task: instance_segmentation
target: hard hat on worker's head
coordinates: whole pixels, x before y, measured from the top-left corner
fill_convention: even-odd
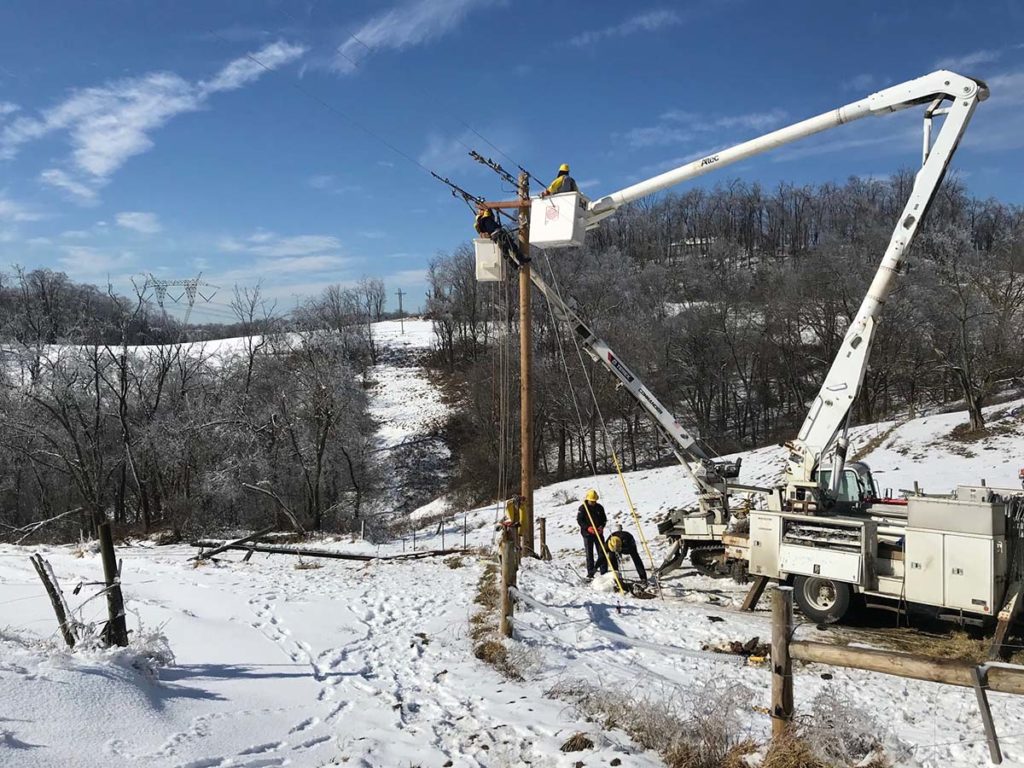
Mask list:
[[[595,502],[597,501],[599,497],[597,491],[593,489],[591,489],[586,492],[585,499],[586,501]]]
[[[617,553],[621,552],[622,546],[622,539],[618,535],[614,534],[608,539],[608,547],[612,552]]]
[[[563,172],[568,173],[570,169],[568,163],[564,163],[559,166],[559,173]]]

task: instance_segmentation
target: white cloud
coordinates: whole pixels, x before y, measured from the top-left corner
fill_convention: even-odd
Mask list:
[[[340,251],[342,247],[339,239],[335,236],[310,234],[284,237],[265,231],[259,231],[244,239],[230,238],[222,239],[218,245],[221,251],[232,253],[249,253],[271,259],[285,259],[327,254]]]
[[[642,32],[653,32],[670,26],[679,25],[682,21],[680,14],[672,10],[663,9],[646,12],[632,17],[618,24],[601,29],[586,31],[569,39],[570,44],[580,47],[594,44],[606,39],[624,37]]]
[[[946,69],[956,71],[963,69],[970,69],[982,64],[990,63],[996,61],[1001,58],[1003,51],[999,49],[982,49],[964,55],[947,57],[939,60],[934,65],[936,69]]]
[[[337,48],[328,68],[341,73],[351,73],[361,60],[373,52],[381,50],[400,50],[430,42],[453,30],[472,10],[494,4],[495,0],[413,0],[372,17],[356,30]]]
[[[162,231],[162,227],[156,214],[151,212],[122,212],[115,215],[115,220],[117,224],[123,228],[129,229],[142,234],[155,234]]]
[[[676,144],[696,140],[704,142],[708,141],[708,134],[720,134],[734,132],[763,133],[781,124],[788,116],[784,110],[774,109],[770,111],[721,116],[706,116],[679,110],[671,110],[662,114],[657,125],[631,129],[622,136],[629,145],[635,148]]]
[[[204,97],[210,94],[225,91],[236,90],[254,81],[270,70],[276,69],[301,57],[309,49],[300,45],[294,45],[278,40],[257,51],[236,59],[228,64],[211,81],[199,83],[199,93]]]
[[[43,215],[35,211],[31,210],[22,204],[10,199],[0,192],[0,221],[15,222],[23,222],[36,221],[42,219]]]
[[[447,137],[434,133],[430,134],[427,138],[427,145],[418,158],[418,162],[428,168],[437,169],[447,173],[460,167],[470,167],[475,164],[468,156],[468,144],[474,137],[467,131],[457,136]]]
[[[86,277],[93,278],[124,269],[134,261],[134,255],[129,252],[116,253],[85,246],[66,246],[62,249],[66,255],[59,259],[60,267],[73,277],[81,278]]]
[[[19,111],[20,107],[17,105],[10,102],[6,102],[0,101],[0,118],[5,117]]]
[[[307,183],[311,188],[326,192],[333,194],[339,194],[362,191],[362,186],[343,182],[337,176],[330,174],[318,174],[308,178]]]
[[[39,182],[63,190],[75,201],[84,205],[96,204],[98,195],[96,189],[72,178],[65,171],[58,169],[46,169],[39,175]]]
[[[176,116],[201,109],[212,94],[242,87],[266,72],[296,59],[305,51],[304,47],[277,42],[226,64],[210,81],[193,83],[171,72],[154,72],[73,91],[69,97],[35,117],[20,115],[0,129],[0,159],[9,159],[15,156],[23,145],[54,133],[67,133],[72,149],[68,170],[52,169],[42,172],[41,181],[64,190],[83,202],[95,200],[98,188],[129,159],[153,147],[151,134]]]
[[[847,91],[860,92],[874,91],[880,83],[880,79],[869,73],[862,73],[854,76],[842,84],[843,89]]]
[[[323,235],[301,235],[297,236],[277,238],[261,244],[251,246],[248,250],[253,253],[264,256],[275,258],[284,258],[320,254],[326,251],[338,250],[342,247],[340,242],[336,237]]]
[[[59,236],[64,239],[86,239],[92,236],[91,232],[84,230],[68,230],[61,232]]]

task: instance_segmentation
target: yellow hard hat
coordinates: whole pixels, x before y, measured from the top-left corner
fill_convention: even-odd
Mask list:
[[[587,501],[596,502],[599,497],[597,491],[593,489],[591,489],[586,492],[585,499]]]
[[[570,169],[568,163],[564,163],[559,166],[559,172],[569,172]]]
[[[619,553],[622,547],[622,541],[620,537],[614,534],[608,539],[608,547],[611,551],[615,553]]]

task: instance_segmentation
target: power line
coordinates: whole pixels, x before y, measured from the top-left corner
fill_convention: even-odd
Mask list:
[[[358,129],[429,175],[431,171],[416,159],[364,124],[311,91],[293,81],[289,83],[292,88],[309,98],[330,112]],[[270,73],[276,71],[247,51],[243,56]],[[225,43],[231,45],[221,34],[211,29],[210,33],[217,37]]]

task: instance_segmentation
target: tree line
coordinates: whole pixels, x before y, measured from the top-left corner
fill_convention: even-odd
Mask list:
[[[154,306],[142,288],[130,297],[75,283],[59,272],[17,270],[0,280],[0,528],[15,532],[36,521],[58,518],[49,535],[75,538],[104,518],[141,533],[167,529],[175,538],[291,520],[308,529],[342,531],[357,526],[376,509],[384,478],[374,446],[375,426],[368,412],[368,371],[379,354],[372,323],[384,316],[384,284],[371,278],[352,288],[332,286],[282,318],[260,289],[235,289],[231,305],[234,321],[226,329],[239,338],[226,341],[187,341],[205,329],[181,328]]]
[[[914,176],[908,170],[886,180],[851,178],[847,183],[806,186],[780,185],[772,191],[739,181],[630,204],[591,233],[584,248],[534,252],[533,263],[673,412],[716,452],[733,451],[793,438],[877,269],[911,188]],[[948,178],[934,202],[877,328],[871,360],[852,420],[861,424],[955,405],[969,410],[971,431],[984,430],[983,406],[1004,391],[1024,388],[1024,209],[971,196],[960,182]],[[456,380],[467,402],[452,426],[459,436],[460,488],[471,496],[487,497],[498,475],[517,477],[518,450],[511,450],[507,435],[516,431],[518,320],[514,286],[475,283],[470,245],[436,257],[429,270],[428,309],[436,327],[435,365]],[[589,358],[580,358],[567,330],[555,327],[550,311],[535,291],[535,458],[541,482],[610,469],[611,448],[630,469],[668,459],[667,448],[658,444],[642,410]]]

